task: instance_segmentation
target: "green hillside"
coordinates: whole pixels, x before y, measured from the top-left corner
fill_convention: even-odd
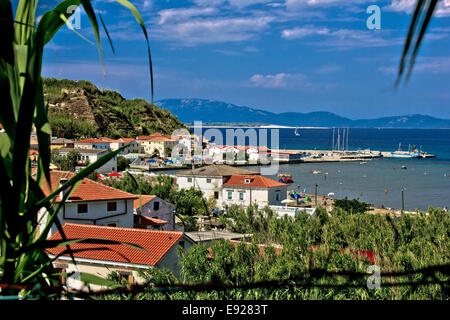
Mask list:
[[[53,134],[57,136],[72,139],[87,137],[97,137],[104,136],[112,138],[125,137],[131,137],[150,134],[154,132],[160,132],[164,134],[171,134],[175,129],[187,127],[166,109],[159,108],[143,99],[125,99],[117,91],[99,89],[91,82],[83,80],[76,82],[65,79],[45,78],[43,84],[45,101],[48,108],[48,115]]]

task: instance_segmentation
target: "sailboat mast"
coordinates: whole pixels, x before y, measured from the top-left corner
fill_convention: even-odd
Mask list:
[[[334,143],[334,139],[335,129],[333,126],[332,135],[332,151],[334,151],[334,147],[335,147]]]
[[[349,128],[347,128],[347,136],[346,140],[347,140],[346,142],[347,146],[346,150],[348,151],[349,149],[348,143],[348,139]]]
[[[340,128],[336,129],[338,130],[337,135],[337,150],[340,151]]]

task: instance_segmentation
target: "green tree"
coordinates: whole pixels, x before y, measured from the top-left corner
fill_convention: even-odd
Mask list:
[[[118,156],[117,161],[117,170],[120,171],[125,171],[129,166],[131,162],[131,160],[126,158],[122,156]]]

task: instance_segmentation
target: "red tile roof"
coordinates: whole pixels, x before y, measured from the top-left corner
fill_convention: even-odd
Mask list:
[[[158,141],[175,141],[175,140],[170,138],[170,137],[162,135],[163,134],[158,133],[154,133],[149,136],[139,136],[135,139],[137,140],[141,140]]]
[[[84,178],[77,188],[68,199],[72,201],[85,201],[104,200],[127,199],[135,199],[139,196],[129,193],[125,192],[121,190],[113,188],[87,178]],[[50,173],[51,186],[54,191],[58,188],[60,180],[63,178],[70,180],[75,174],[71,172],[65,171],[60,171],[52,170]],[[46,183],[43,183],[42,189],[47,197],[51,193]],[[56,200],[60,201],[61,200],[58,195]]]
[[[356,250],[345,248],[340,248],[339,251],[341,254],[348,253],[352,256],[356,256],[355,255],[361,258],[365,258],[370,262],[374,263],[375,261],[375,252],[373,251],[360,250]],[[314,245],[310,247],[312,251],[322,248],[321,247],[320,245]]]
[[[90,138],[92,139],[87,139],[75,141],[73,142],[77,144],[81,143],[84,144],[103,143],[109,143],[109,141],[107,141],[100,139],[94,138]]]
[[[139,199],[134,200],[133,205],[134,205],[134,209],[140,209],[140,205],[144,206],[146,204],[150,201],[156,198],[156,196],[154,195],[141,195],[141,199],[137,198]],[[135,196],[139,197],[138,195]]]
[[[233,187],[256,188],[267,188],[280,187],[287,186],[284,184],[269,178],[263,176],[257,175],[232,175],[227,182],[222,185],[225,186]],[[245,180],[249,180],[249,183],[246,183]]]
[[[139,215],[135,214],[134,217],[134,225],[137,226],[157,225],[162,225],[167,223],[168,221],[160,219],[149,217],[143,215]]]
[[[167,253],[183,236],[183,232],[162,231],[132,228],[110,227],[67,223],[63,227],[64,235],[69,239],[75,239],[98,238],[120,242],[124,242],[139,246],[145,250],[134,248],[124,244],[94,244],[78,243],[69,245],[72,250],[83,249],[90,249],[92,250],[76,252],[73,254],[75,258],[81,258],[106,261],[128,263],[155,266]],[[65,250],[65,246],[48,249],[48,252],[53,255],[59,254]],[[59,230],[48,239],[50,240],[58,240],[62,239]]]

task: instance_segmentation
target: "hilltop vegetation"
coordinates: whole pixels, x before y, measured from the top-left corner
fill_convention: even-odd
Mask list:
[[[48,111],[48,115],[53,134],[57,136],[72,139],[87,137],[97,137],[104,136],[112,138],[123,137],[130,137],[158,132],[165,134],[170,134],[177,128],[187,128],[177,118],[167,110],[159,108],[143,99],[125,99],[118,92],[105,89],[98,89],[93,83],[83,80],[77,82],[65,79],[46,78],[43,82],[44,96]]]

